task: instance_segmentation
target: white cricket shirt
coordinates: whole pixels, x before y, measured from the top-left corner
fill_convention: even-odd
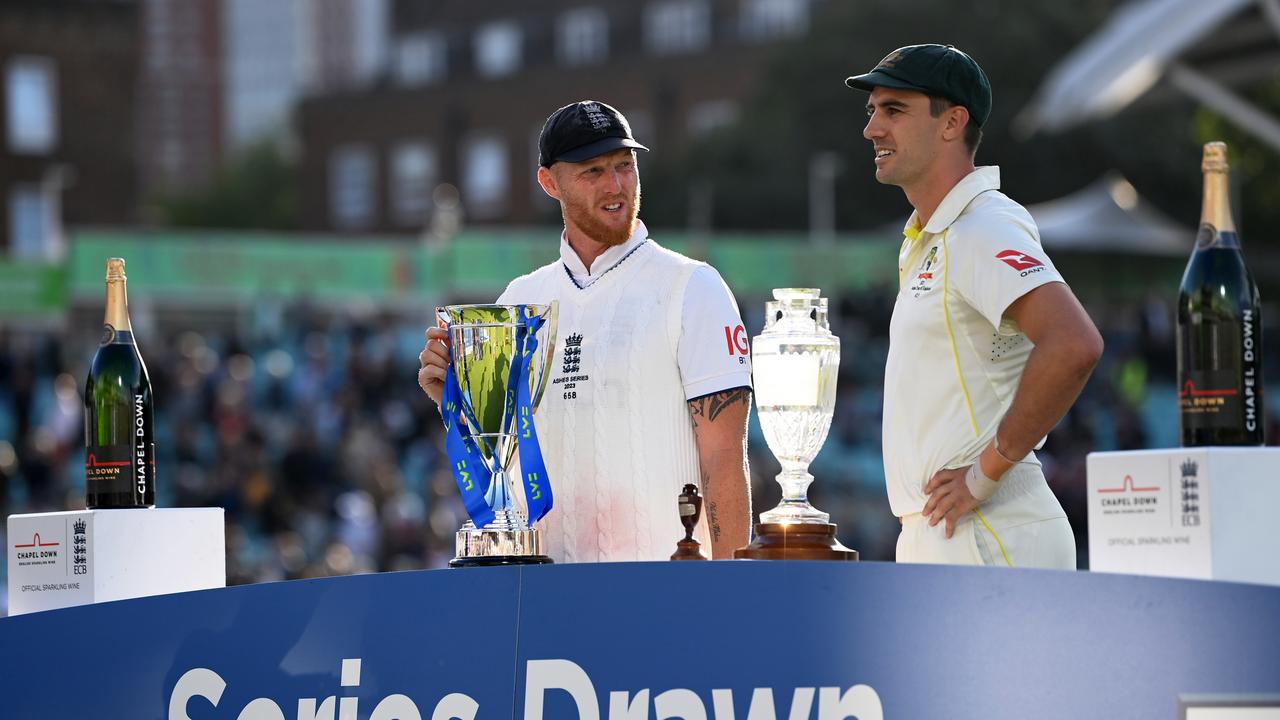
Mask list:
[[[750,354],[735,299],[714,268],[658,246],[642,224],[628,242],[603,254],[588,271],[562,238],[562,260],[514,280],[498,300],[502,304],[559,302],[557,337],[548,385],[536,415],[537,429],[554,496],[554,508],[539,525],[548,554],[557,562],[667,560],[684,534],[676,500],[686,482],[701,486],[698,457],[687,401],[700,396],[750,384]],[[696,533],[709,553],[710,549],[705,516]]]
[[[924,487],[937,470],[972,464],[990,440],[1012,401],[1033,344],[1003,312],[1017,299],[1039,285],[1064,281],[1042,249],[1037,229],[1028,211],[999,191],[999,168],[992,166],[976,169],[951,190],[923,229],[916,214],[909,219],[899,260],[900,287],[890,325],[890,347],[886,364],[882,442],[888,494],[892,510],[898,517],[921,511],[925,502]],[[1025,461],[1036,462],[1033,453]]]

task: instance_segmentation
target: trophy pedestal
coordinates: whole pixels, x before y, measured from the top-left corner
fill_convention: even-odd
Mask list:
[[[539,555],[535,556],[495,556],[461,557],[452,559],[448,564],[450,568],[525,565],[553,564],[553,560],[546,556]]]
[[[491,525],[477,530],[470,521],[455,534],[456,557],[448,563],[450,568],[467,567],[538,564],[552,564],[553,560],[542,553],[540,534],[536,529],[516,526],[495,528]],[[514,516],[504,512],[498,522],[511,523]]]
[[[835,536],[836,525],[831,523],[762,523],[755,526],[756,538],[749,546],[736,550],[733,556],[737,559],[764,560],[829,560],[858,561],[858,552],[842,546]]]
[[[670,556],[670,560],[677,561],[700,560],[704,561],[710,559],[701,551],[701,545],[697,540],[691,539],[686,540],[682,540],[678,542],[676,552]]]

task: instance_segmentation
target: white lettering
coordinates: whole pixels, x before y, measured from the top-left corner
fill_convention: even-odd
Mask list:
[[[457,693],[451,693],[440,700],[433,711],[432,720],[474,720],[480,706],[475,700],[465,694]],[[378,712],[381,708],[381,703],[370,720],[374,720],[379,717]],[[418,718],[415,707],[414,718]]]
[[[217,706],[227,686],[226,681],[214,671],[204,668],[195,668],[183,674],[176,683],[170,696],[168,720],[188,720],[187,707],[192,697],[206,698],[213,707]],[[317,706],[317,698],[300,698],[297,703],[297,720],[335,720],[335,703],[338,720],[357,720],[359,698],[328,696]],[[369,716],[369,720],[422,720],[420,711],[411,698],[402,694],[392,694],[383,698]],[[475,720],[479,707],[476,701],[465,694],[452,693],[441,699],[435,708],[431,720]],[[283,711],[273,699],[260,697],[252,700],[240,712],[236,720],[285,720]],[[343,687],[359,687],[361,659],[343,659],[341,681]]]
[[[340,682],[342,687],[358,687],[360,683],[362,660],[359,658],[343,658],[341,666]]]
[[[845,720],[852,717],[858,720],[883,720],[883,711],[880,699],[874,689],[866,685],[860,684],[854,686],[841,695],[839,687],[824,687],[819,689],[819,705],[818,720]]]
[[[542,720],[543,716],[544,694],[548,689],[559,689],[568,692],[575,702],[578,712],[578,720],[599,720],[599,710],[594,687],[589,677],[581,667],[569,660],[553,659],[549,660],[528,660],[526,671],[526,690],[524,714],[525,720]]]
[[[625,691],[618,691],[610,693],[609,720],[648,720],[649,689],[645,688],[636,693],[628,705],[629,694]]]
[[[187,711],[187,705],[191,698],[200,697],[207,699],[213,707],[216,707],[226,687],[226,682],[215,672],[205,668],[193,668],[182,675],[175,685],[170,697],[168,716],[168,720],[190,720]]]
[[[317,710],[316,698],[309,698],[299,699],[297,715],[298,720],[334,720],[334,711],[336,700],[335,696],[328,696],[320,705]]]
[[[581,666],[567,659],[530,660],[526,667],[524,720],[543,720],[547,691],[556,690],[566,692],[578,710],[572,720],[600,720],[600,705],[592,679]],[[817,693],[817,720],[883,720],[883,708],[877,692],[868,685],[859,684],[842,691],[842,687],[798,687],[793,690],[787,720],[809,720]],[[216,709],[228,685],[222,677],[208,668],[194,668],[180,676],[169,698],[168,720],[190,720],[186,710],[192,698],[202,697]],[[653,696],[654,720],[709,720],[704,699],[692,689],[672,688]],[[297,720],[336,720],[357,720],[360,698],[329,696],[318,702],[317,698],[297,699]],[[609,693],[608,720],[649,720],[651,690],[647,688],[636,691],[616,691]],[[422,720],[421,712],[411,697],[393,693],[381,699],[368,716],[369,720]],[[448,693],[436,704],[430,720],[476,720],[480,703],[463,693]],[[754,687],[744,720],[778,720],[773,687]],[[285,720],[283,711],[274,699],[263,697],[252,699],[239,713],[236,720]],[[736,720],[733,689],[712,689],[713,720]],[[362,659],[344,658],[340,679],[343,688],[360,687]],[[567,720],[567,716],[558,716],[555,720]]]
[[[672,720],[676,718],[683,720],[707,720],[705,707],[701,700],[696,693],[688,689],[676,688],[664,692],[654,697],[654,707],[657,720]]]
[[[370,716],[370,720],[421,720],[421,714],[415,703],[408,697],[402,694],[394,694],[386,697],[377,705]]]
[[[267,698],[256,698],[246,705],[238,716],[237,720],[285,720],[283,712],[275,702]]]
[[[772,688],[754,688],[747,715],[747,720],[773,720],[777,718]],[[808,720],[810,713],[816,688],[803,687],[794,689],[788,720]],[[732,700],[732,689],[717,689],[712,691],[714,713],[716,720],[735,720],[735,711]]]

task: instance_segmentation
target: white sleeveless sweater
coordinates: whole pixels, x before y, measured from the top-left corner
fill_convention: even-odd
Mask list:
[[[667,560],[685,533],[678,517],[677,498],[686,482],[701,486],[696,444],[677,360],[684,295],[691,273],[705,264],[664,249],[649,239],[588,287],[578,288],[560,261],[513,280],[498,302],[506,304],[559,302],[557,337],[548,386],[534,417],[554,496],[554,508],[539,524],[546,552],[557,562]],[[710,545],[704,516],[695,534],[709,556]]]

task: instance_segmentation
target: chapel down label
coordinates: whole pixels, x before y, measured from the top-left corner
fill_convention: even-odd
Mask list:
[[[86,481],[86,500],[88,508],[142,508],[155,506],[155,468],[153,434],[153,398],[147,371],[134,339],[128,313],[124,259],[112,258],[107,261],[106,288],[106,306],[102,339],[92,362],[85,389]]]
[[[1201,220],[1196,242],[1181,283],[1178,302],[1177,353],[1181,446],[1261,445],[1265,443],[1265,419],[1262,371],[1262,319],[1258,289],[1246,265],[1230,208],[1226,144],[1219,142],[1206,143],[1203,158],[1204,190]]]

